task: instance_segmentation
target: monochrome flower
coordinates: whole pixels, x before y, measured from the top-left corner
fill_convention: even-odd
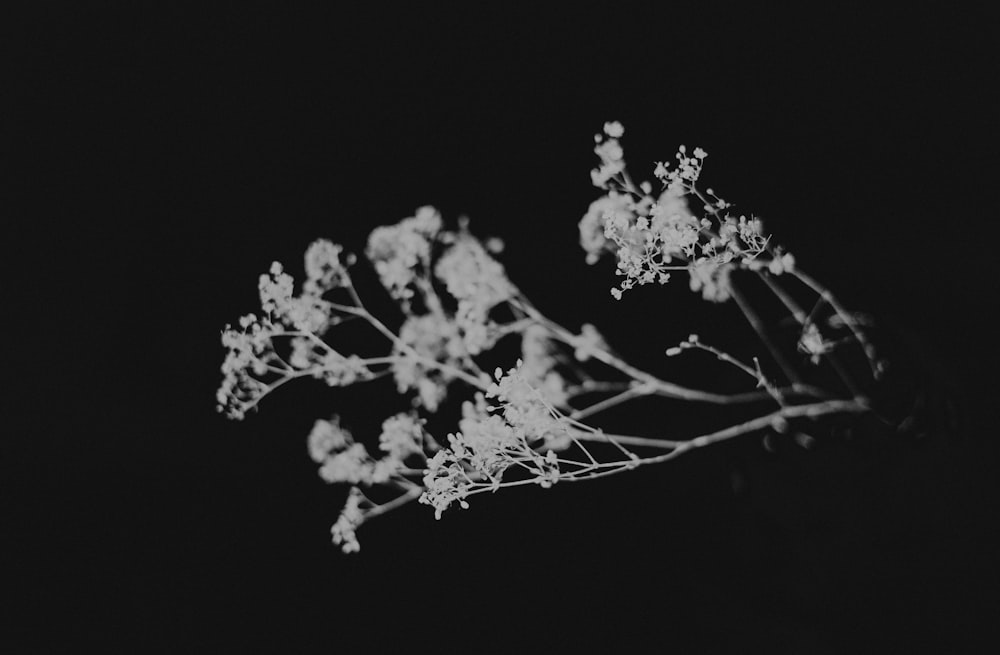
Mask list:
[[[358,552],[361,548],[356,536],[356,530],[364,520],[363,513],[360,506],[364,497],[359,487],[352,487],[347,498],[345,505],[331,530],[333,544],[339,544],[344,553]]]
[[[402,460],[410,455],[422,452],[423,448],[423,422],[411,413],[400,413],[386,419],[382,425],[382,429],[379,439],[379,448],[390,456],[397,459]]]
[[[441,216],[433,207],[425,206],[418,209],[415,215],[401,221],[395,225],[378,227],[369,236],[366,254],[374,266],[384,286],[394,298],[405,301],[414,296],[413,283],[420,273],[418,266],[424,275],[429,264],[432,245],[442,226]]]
[[[305,254],[305,269],[307,278],[303,285],[304,292],[309,295],[320,296],[325,292],[335,288],[343,286],[348,283],[347,266],[353,264],[354,260],[353,256],[348,256],[345,262],[341,261],[340,256],[343,251],[343,247],[326,240],[321,239],[315,241],[310,245]]]
[[[332,453],[342,451],[354,443],[351,433],[340,425],[340,417],[335,415],[329,420],[317,420],[309,434],[307,440],[308,450],[311,458],[317,463],[321,463]]]
[[[353,443],[343,450],[326,456],[323,460],[319,472],[320,477],[328,483],[337,483],[344,482],[356,484],[361,483],[370,483],[374,464],[364,445],[359,443]]]
[[[491,257],[479,241],[464,231],[439,258],[434,270],[435,275],[445,286],[449,294],[459,302],[455,315],[456,324],[461,330],[466,349],[471,354],[477,354],[492,346],[487,328],[488,316],[493,307],[511,298],[514,293],[513,285],[509,281],[502,265]]]

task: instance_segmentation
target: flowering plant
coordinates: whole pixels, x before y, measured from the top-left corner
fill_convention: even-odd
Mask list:
[[[364,252],[386,291],[400,306],[405,320],[394,330],[365,306],[351,276],[358,259],[330,241],[316,240],[305,253],[305,279],[297,295],[293,279],[277,261],[259,281],[262,315],[248,314],[221,333],[226,354],[217,409],[238,420],[286,382],[309,377],[342,387],[391,375],[398,393],[411,398],[412,410],[385,417],[374,454],[336,416],[316,421],[306,443],[324,481],[351,486],[346,503],[332,530],[333,541],[347,553],[360,549],[355,530],[364,522],[414,500],[432,507],[437,518],[455,504],[467,509],[474,495],[522,485],[548,486],[611,475],[670,460],[698,448],[762,430],[792,434],[804,445],[810,442],[808,426],[827,416],[876,413],[862,383],[879,379],[884,367],[866,333],[868,320],[845,309],[830,291],[802,270],[792,254],[773,244],[760,219],[731,213],[732,205],[698,183],[707,153],[679,147],[675,162],[656,163],[653,182],[634,183],[625,167],[621,123],[611,122],[595,138],[600,165],[592,171],[592,183],[603,192],[579,221],[579,239],[589,264],[613,255],[621,281],[610,292],[619,301],[635,286],[669,283],[675,274],[687,273],[690,289],[711,303],[733,302],[744,315],[768,355],[739,357],[694,335],[663,350],[668,358],[701,350],[746,375],[747,389],[738,393],[709,392],[662,379],[621,359],[592,324],[573,330],[545,315],[512,283],[496,256],[504,249],[500,240],[475,238],[464,219],[451,231],[433,207],[423,207],[397,224],[374,229]],[[689,402],[766,408],[725,428],[679,438],[609,433],[587,421],[602,411],[644,396],[660,396]],[[743,278],[760,280],[760,288],[779,303],[797,329],[793,347],[781,349],[743,291]],[[356,319],[384,338],[386,352],[371,356],[345,352],[328,334]],[[455,431],[435,436],[427,429],[428,418],[441,412],[449,399],[461,402]],[[501,342],[515,342],[519,350],[505,366],[489,372],[485,361]],[[815,384],[811,369],[831,370],[836,384]],[[366,491],[376,486],[389,492],[386,502],[375,502]],[[854,356],[865,380],[860,383],[843,359]]]

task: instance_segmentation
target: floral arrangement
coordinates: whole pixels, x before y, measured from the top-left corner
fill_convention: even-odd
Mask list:
[[[663,357],[680,357],[701,351],[746,375],[746,391],[723,393],[688,387],[654,375],[621,359],[592,324],[573,330],[544,315],[513,283],[497,258],[505,247],[499,240],[474,237],[465,218],[451,231],[433,207],[420,207],[413,216],[371,232],[364,253],[388,294],[397,302],[405,318],[396,330],[366,308],[351,277],[358,259],[327,239],[314,242],[305,253],[305,278],[297,295],[293,279],[277,261],[258,281],[262,313],[245,315],[221,333],[226,354],[217,398],[219,411],[240,420],[272,392],[295,379],[314,378],[336,387],[392,376],[398,393],[411,398],[412,410],[385,417],[374,453],[335,416],[316,421],[306,441],[323,481],[351,486],[344,507],[332,530],[332,540],[348,553],[359,549],[356,531],[364,522],[413,501],[432,507],[437,518],[454,505],[467,509],[475,495],[523,485],[551,485],[599,478],[670,460],[695,449],[761,431],[792,435],[806,446],[811,425],[834,415],[878,414],[864,389],[881,376],[884,367],[866,333],[869,320],[844,308],[830,291],[802,270],[792,254],[773,244],[760,219],[732,213],[732,205],[698,183],[707,153],[679,147],[675,161],[656,163],[653,182],[634,183],[625,166],[621,123],[609,122],[595,138],[599,166],[591,172],[593,184],[603,192],[579,221],[579,241],[589,265],[613,255],[620,280],[610,291],[621,302],[635,286],[667,283],[686,273],[690,289],[709,303],[735,303],[759,338],[763,353],[742,358],[692,334],[679,344],[664,344]],[[690,402],[763,408],[749,419],[683,439],[606,432],[592,424],[592,417],[613,407],[649,395]],[[783,307],[795,329],[795,346],[777,343],[743,291],[744,279],[752,279]],[[384,339],[385,352],[372,357],[345,352],[335,339],[338,325],[358,320]],[[461,408],[454,431],[432,435],[426,424],[449,400]],[[505,366],[485,371],[484,358],[502,342],[519,343],[519,353]],[[376,486],[388,500],[376,503],[370,496]]]

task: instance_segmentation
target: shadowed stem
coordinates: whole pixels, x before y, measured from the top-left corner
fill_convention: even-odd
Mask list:
[[[752,308],[734,282],[730,279],[730,292],[734,300],[765,346],[791,383],[796,384],[802,384],[800,377],[781,352],[773,343],[767,334],[765,326],[756,311]]]
[[[758,275],[779,300],[783,303],[802,328],[806,327],[809,317],[793,298],[786,292],[768,275],[761,271],[757,271]],[[833,352],[825,352],[822,356],[826,358],[849,391],[856,399],[863,396],[851,376]]]
[[[828,302],[844,323],[850,330],[861,346],[868,362],[874,379],[877,380],[881,378],[881,371],[875,360],[875,349],[861,330],[857,329],[855,322],[849,313],[830,292],[817,281],[797,268],[790,272],[821,297],[824,301]]]
[[[755,400],[758,396],[720,394],[686,387],[662,380],[647,372],[632,366],[604,350],[595,348],[588,352],[591,357],[627,375],[637,381],[648,386],[651,392],[659,395],[691,401],[721,404],[730,404]],[[510,303],[550,330],[557,339],[572,347],[577,347],[579,340],[577,336],[565,328],[546,317],[523,299],[512,299]]]

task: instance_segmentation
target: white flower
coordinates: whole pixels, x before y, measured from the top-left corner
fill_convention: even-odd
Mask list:
[[[421,356],[432,361],[444,363],[461,368],[461,360],[469,355],[457,325],[442,314],[436,313],[417,316],[410,315],[399,330],[400,341]],[[451,378],[450,374],[429,367],[397,344],[393,348],[393,354],[397,359],[393,362],[392,369],[399,393],[415,390],[419,392],[419,400],[429,411],[435,411],[446,394],[446,387]]]
[[[360,489],[356,487],[352,487],[340,516],[331,529],[333,543],[340,545],[344,553],[356,552],[360,550],[360,545],[356,536],[356,529],[365,520],[360,505],[364,497]]]
[[[558,363],[554,356],[555,349],[548,330],[539,324],[532,324],[523,331],[522,336],[521,350],[522,364],[521,371],[527,381],[539,390],[549,403],[558,407],[565,407],[568,401],[565,380],[557,368]]]
[[[455,501],[463,502],[473,484],[453,453],[447,449],[441,449],[427,463],[426,473],[423,478],[424,491],[419,498],[420,503],[431,505],[435,510],[435,518],[440,519],[444,511]]]
[[[833,344],[825,340],[816,323],[809,321],[803,328],[797,347],[799,351],[810,355],[810,361],[814,364],[818,364],[821,358],[821,356],[833,350]]]
[[[316,463],[321,463],[333,452],[339,452],[354,443],[351,433],[340,425],[339,416],[334,415],[329,421],[320,419],[316,421],[307,439],[307,443],[310,456]]]
[[[539,391],[529,384],[520,370],[523,362],[518,360],[517,366],[501,376],[486,393],[486,397],[495,397],[502,405],[504,419],[522,434],[529,443],[544,438],[547,434],[563,431],[564,427],[547,404]]]
[[[706,258],[701,258],[688,267],[690,278],[690,289],[695,292],[701,291],[703,299],[719,303],[730,299],[729,275],[733,266],[729,264],[721,264],[714,259]]]
[[[294,279],[284,271],[280,262],[273,262],[269,274],[260,275],[258,286],[262,309],[266,313],[272,315],[283,323],[298,330],[322,333],[330,322],[329,303],[307,290],[299,297],[293,296],[294,288]],[[315,281],[311,288],[317,289]]]
[[[613,245],[605,235],[605,224],[608,217],[622,216],[627,222],[633,218],[634,214],[629,207],[628,198],[613,192],[598,199],[591,203],[586,213],[579,222],[579,238],[581,246],[587,254],[586,258],[587,264],[594,264],[606,252],[613,251]]]
[[[361,379],[371,378],[372,374],[358,355],[354,354],[346,357],[331,349],[323,356],[321,365],[317,370],[317,375],[322,377],[329,386],[348,386]]]
[[[677,164],[676,168],[671,169],[666,162],[658,162],[653,174],[664,184],[668,186],[679,186],[686,188],[693,186],[697,181],[700,175],[704,158],[707,157],[707,153],[700,148],[695,148],[694,156],[688,156],[686,146],[680,145],[676,154]]]
[[[261,274],[258,285],[262,308],[265,313],[283,314],[287,311],[287,307],[293,293],[294,280],[291,276],[283,272],[283,266],[278,262],[272,262],[269,274]]]
[[[374,462],[371,474],[371,480],[372,484],[383,484],[389,481],[399,471],[402,466],[402,462],[397,458],[390,456],[386,456]]]
[[[510,298],[514,290],[507,277],[503,266],[489,255],[477,239],[468,235],[461,235],[439,259],[434,270],[436,277],[444,283],[449,293],[459,301],[460,307],[456,315],[464,315],[474,322],[483,322],[492,307]]]
[[[355,484],[362,483],[370,484],[372,480],[372,475],[374,463],[368,454],[363,444],[355,443],[347,447],[347,449],[325,458],[319,471],[320,477],[329,483],[335,483],[346,482]]]
[[[369,236],[366,254],[373,264],[383,284],[393,297],[404,301],[415,295],[411,286],[417,275],[416,268],[421,265],[425,267],[429,265],[431,245],[441,228],[441,216],[434,208],[427,206],[418,209],[415,216],[405,219],[395,225],[376,228]]]
[[[775,275],[780,275],[787,271],[791,271],[794,269],[795,261],[794,257],[789,252],[772,259],[768,264],[768,268],[771,273]]]
[[[594,146],[594,152],[601,158],[601,164],[599,168],[592,170],[591,175],[592,183],[599,188],[606,188],[608,180],[625,170],[623,150],[617,138],[610,138]]]
[[[320,239],[313,242],[307,250],[304,257],[305,263],[306,280],[303,285],[304,292],[310,295],[319,296],[330,289],[342,286],[347,283],[347,270],[345,264],[340,261],[340,255],[343,250],[342,246],[333,243],[327,240]],[[348,265],[353,262],[353,257],[348,257],[347,261]]]
[[[617,121],[612,122],[606,122],[604,125],[604,131],[609,137],[616,138],[623,137],[624,129],[621,123]]]
[[[266,372],[265,360],[273,358],[272,338],[275,332],[275,326],[266,319],[259,319],[251,314],[240,318],[242,329],[238,330],[227,324],[221,336],[221,344],[228,350],[221,368],[223,379],[216,393],[218,411],[225,411],[232,419],[243,419],[246,405],[259,399],[267,390],[267,385],[257,378]]]
[[[602,335],[598,331],[592,324],[582,324],[581,333],[577,338],[575,345],[576,346],[574,354],[576,359],[581,362],[587,361],[595,351],[607,350],[608,346]]]
[[[478,471],[490,479],[497,480],[502,476],[504,470],[514,463],[511,453],[519,452],[519,438],[514,429],[499,416],[492,415],[466,415],[460,423],[460,432],[448,436],[451,450],[468,462],[473,469]]]
[[[422,421],[412,414],[400,413],[385,420],[382,425],[382,429],[379,439],[379,448],[391,457],[401,460],[412,454],[421,453],[423,449],[423,434]]]

